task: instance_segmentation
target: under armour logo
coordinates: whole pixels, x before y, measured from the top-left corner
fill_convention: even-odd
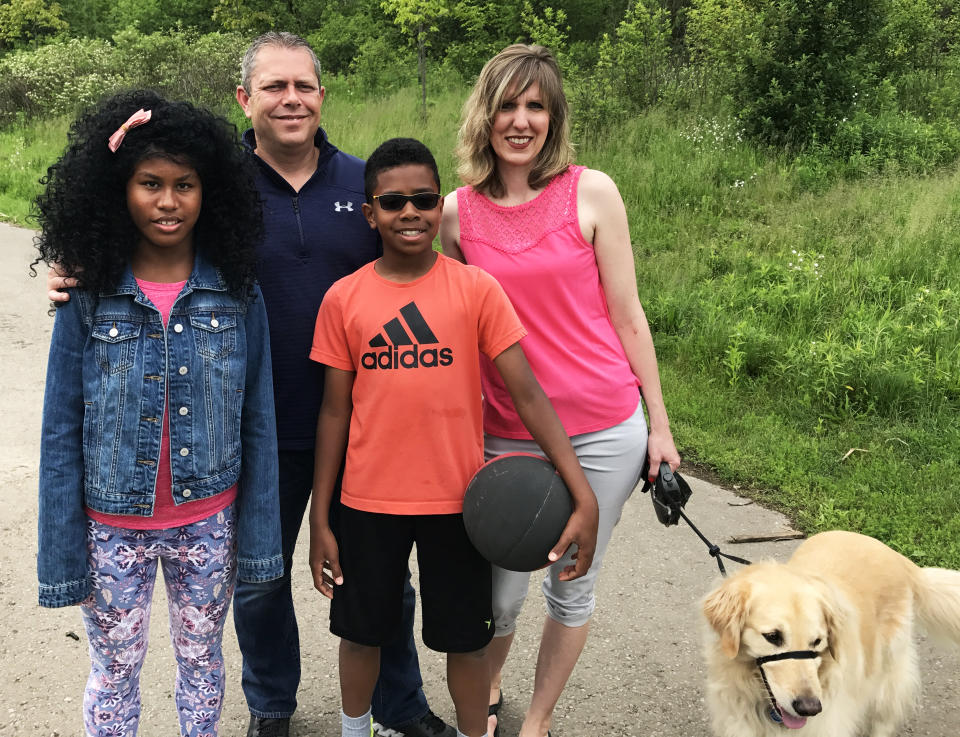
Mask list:
[[[353,212],[352,201],[348,201],[346,204],[342,204],[338,201],[334,203],[336,213],[342,211],[340,210],[345,210],[349,212]]]

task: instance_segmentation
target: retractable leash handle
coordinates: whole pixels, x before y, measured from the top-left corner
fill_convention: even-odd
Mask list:
[[[668,463],[664,462],[660,464],[659,473],[654,483],[649,482],[649,458],[646,458],[641,473],[644,481],[641,492],[651,491],[651,497],[658,520],[665,526],[677,525],[681,517],[707,547],[711,557],[715,558],[722,577],[727,575],[722,558],[750,566],[750,561],[724,553],[706,538],[682,510],[692,494],[690,487],[680,474],[672,471]]]
[[[682,508],[691,496],[691,491],[689,486],[678,473],[674,473],[667,462],[660,463],[658,475],[655,482],[651,483],[648,478],[649,472],[649,459],[646,459],[642,471],[644,483],[641,491],[646,492],[652,489],[651,498],[658,519],[664,526],[672,526],[677,525],[682,514]]]

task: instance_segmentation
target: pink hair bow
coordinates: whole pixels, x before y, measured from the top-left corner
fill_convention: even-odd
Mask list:
[[[127,119],[127,121],[118,128],[116,132],[111,135],[108,141],[108,148],[115,153],[122,143],[127,132],[131,129],[146,123],[151,119],[152,111],[141,108]]]

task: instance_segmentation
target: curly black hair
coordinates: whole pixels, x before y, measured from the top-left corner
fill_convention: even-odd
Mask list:
[[[82,286],[95,294],[116,287],[135,252],[140,235],[128,211],[125,186],[138,163],[160,155],[196,169],[202,184],[202,206],[193,237],[198,252],[221,273],[231,294],[242,299],[252,294],[256,256],[263,232],[260,198],[255,185],[252,159],[239,142],[235,127],[224,119],[187,102],[170,101],[150,90],[131,90],[112,95],[82,115],[71,126],[66,150],[41,181],[46,187],[34,202],[42,232],[35,238],[39,255],[33,264],[57,264],[63,273],[80,278]],[[130,129],[115,154],[107,147],[109,137],[136,111],[142,108],[153,112],[149,123]]]

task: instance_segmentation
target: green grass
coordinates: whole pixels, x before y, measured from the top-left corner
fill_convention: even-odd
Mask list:
[[[851,166],[814,153],[792,158],[742,142],[733,123],[657,109],[580,148],[578,161],[609,173],[619,185],[630,216],[640,295],[654,332],[673,430],[686,458],[711,466],[722,479],[788,514],[803,530],[850,529],[876,536],[922,564],[960,567],[960,180],[952,169],[928,177],[890,176],[849,180]],[[465,88],[434,91],[426,123],[419,120],[417,90],[408,89],[384,99],[360,98],[345,80],[332,79],[324,106],[324,124],[334,143],[362,157],[388,136],[407,135],[423,139],[437,155],[445,192],[457,185],[452,151]],[[21,223],[37,178],[62,148],[65,122],[0,131],[0,156],[22,163],[0,174],[0,210]],[[245,128],[244,116],[236,110],[234,122]]]
[[[846,528],[874,535],[920,562],[960,567],[960,423],[960,234],[960,178],[951,170],[930,178],[873,178],[853,182],[812,180],[807,165],[742,144],[731,128],[655,112],[615,132],[601,149],[582,151],[581,161],[611,173],[620,185],[630,214],[640,294],[655,334],[675,436],[687,456],[712,466],[722,478],[746,486],[751,494],[787,512],[805,531]]]
[[[41,191],[39,179],[54,160],[65,145],[68,121],[63,118],[40,123],[18,124],[0,130],[0,156],[5,163],[0,168],[0,220],[32,225],[28,218],[31,200]]]

